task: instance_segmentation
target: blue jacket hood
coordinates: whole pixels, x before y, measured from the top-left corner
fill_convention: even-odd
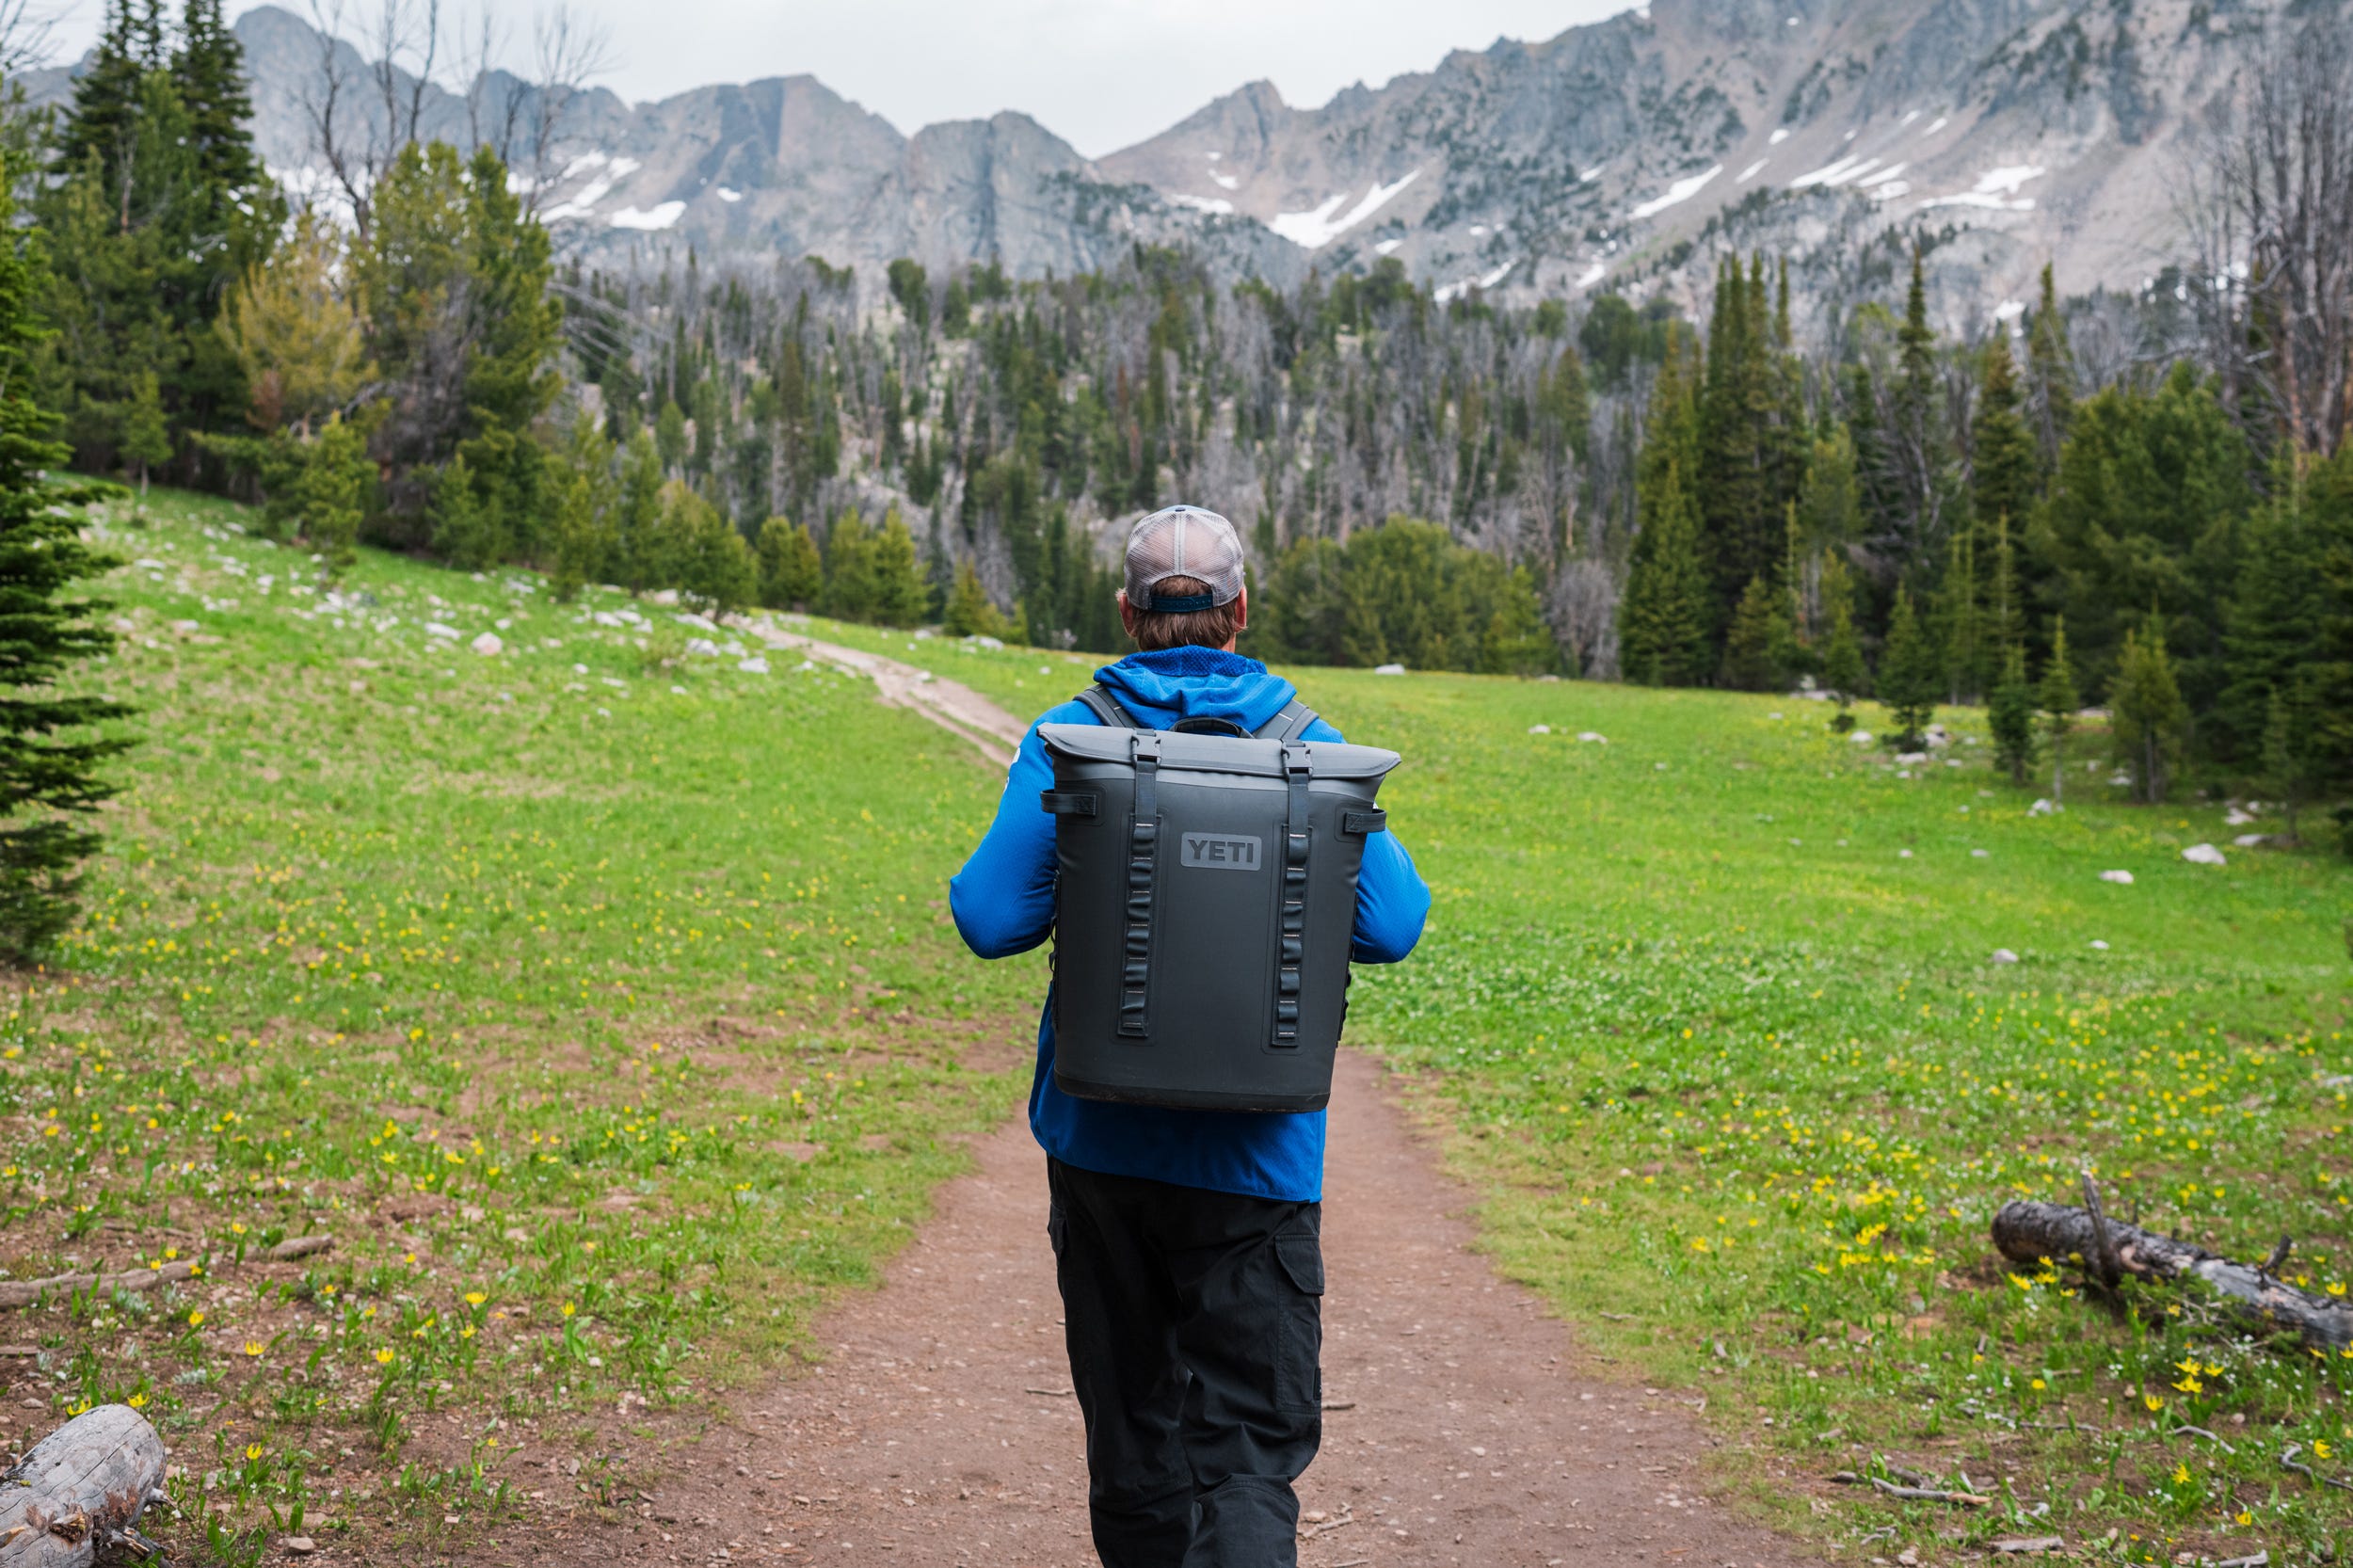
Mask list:
[[[1296,695],[1292,683],[1269,672],[1260,662],[1220,649],[1184,647],[1130,655],[1096,672],[1096,678],[1135,716],[1160,728],[1188,718],[1223,718],[1253,732],[1272,719]]]

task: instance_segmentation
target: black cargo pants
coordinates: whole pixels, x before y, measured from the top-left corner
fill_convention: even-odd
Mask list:
[[[1082,1171],[1049,1159],[1050,1236],[1063,1300],[1074,1389],[1085,1420],[1093,1537],[1105,1568],[1293,1568],[1298,1509],[1292,1484],[1313,1459],[1321,1443],[1321,1299],[1323,1288],[1319,1205],[1248,1197]]]

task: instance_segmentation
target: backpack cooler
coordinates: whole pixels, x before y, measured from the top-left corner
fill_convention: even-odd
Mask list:
[[[1189,720],[1165,732],[1139,725],[1101,686],[1080,696],[1104,724],[1040,727],[1056,781],[1040,805],[1055,817],[1059,880],[1055,931],[1055,1083],[1075,1097],[1197,1109],[1299,1112],[1325,1107],[1344,1014],[1359,871],[1366,836],[1386,826],[1374,796],[1399,755],[1369,746],[1297,740],[1316,716],[1295,700],[1253,737],[1225,720]]]

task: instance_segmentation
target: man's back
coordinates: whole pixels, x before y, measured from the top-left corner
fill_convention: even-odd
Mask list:
[[[1030,1121],[1048,1157],[1049,1223],[1075,1392],[1086,1422],[1092,1533],[1104,1568],[1286,1568],[1296,1561],[1297,1480],[1320,1448],[1322,1112],[1234,1112],[1074,1098],[1056,1088],[1051,992],[1040,1023]],[[1216,719],[1256,732],[1293,699],[1291,685],[1233,651],[1249,612],[1240,539],[1225,518],[1178,505],[1140,520],[1129,532],[1119,615],[1142,651],[1098,672],[1100,683],[1139,726],[1163,730],[1186,719]],[[1018,748],[994,824],[951,888],[952,911],[968,944],[984,959],[1031,951],[1052,934],[1057,910],[1057,822],[1040,803],[1055,779],[1036,726]],[[1381,831],[1365,840],[1350,952],[1354,962],[1397,962],[1416,945],[1431,899],[1402,845]],[[1075,699],[1049,712],[1040,723],[1100,724],[1094,709]],[[1319,720],[1298,738],[1337,744],[1339,733]]]
[[[1183,1111],[1076,1099],[1056,1090],[1052,1080],[1053,1046],[1050,1007],[1041,1022],[1037,1073],[1031,1102],[1032,1129],[1048,1153],[1081,1168],[1215,1191],[1312,1203],[1321,1197],[1324,1125],[1322,1113],[1272,1114]],[[1052,786],[1052,771],[1034,725],[1022,742],[989,834],[951,885],[951,905],[960,932],[977,955],[998,958],[1031,950],[1050,936],[1054,912],[1054,820],[1038,808],[1039,793]],[[1184,719],[1221,718],[1251,731],[1273,717],[1296,695],[1291,684],[1256,662],[1224,650],[1187,647],[1129,656],[1097,673],[1102,683],[1137,722],[1162,730]],[[1429,906],[1429,895],[1404,848],[1388,833],[1368,839],[1359,880],[1353,958],[1359,963],[1396,962],[1412,951]],[[1037,723],[1099,724],[1094,711],[1074,698],[1048,712]],[[1319,718],[1303,738],[1337,743],[1340,732]]]

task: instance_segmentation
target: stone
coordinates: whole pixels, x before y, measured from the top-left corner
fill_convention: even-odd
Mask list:
[[[312,1538],[306,1536],[293,1536],[284,1539],[281,1544],[288,1553],[298,1556],[311,1555],[318,1549]]]
[[[475,654],[487,657],[495,656],[501,653],[504,648],[503,640],[494,632],[485,632],[472,639],[469,646]]]
[[[2014,965],[2020,961],[2019,956],[2012,951],[2006,948],[1995,949],[1992,956],[1992,962],[1997,965]]]
[[[2254,816],[2240,807],[2234,805],[2229,809],[2224,820],[2226,825],[2239,826],[2252,823],[2256,820]]]
[[[2272,835],[2254,833],[2236,836],[2233,841],[2236,847],[2247,848],[2257,848],[2267,844],[2272,841]]]
[[[764,675],[770,672],[769,662],[762,656],[752,656],[743,659],[738,665],[739,670],[744,673],[758,675]]]
[[[1406,667],[1401,664],[1391,663],[1376,666],[1372,673],[1378,676],[1401,676],[1407,674]]]
[[[2089,945],[2092,950],[2102,952],[2109,951],[2109,944],[2102,939],[2092,939]]]
[[[1870,732],[1858,729],[1850,733],[1849,738],[1849,744],[1857,745],[1869,745],[1874,739]]]
[[[2185,848],[2182,853],[2182,859],[2194,864],[2219,866],[2227,864],[2226,858],[2221,851],[2210,843],[2200,843]]]
[[[2038,798],[2029,808],[2029,816],[2050,815],[2061,808],[2046,798]]]
[[[1581,743],[1608,744],[1607,737],[1596,731],[1588,730],[1579,732],[1576,739]]]
[[[2116,869],[2103,871],[2098,874],[2103,882],[2124,886],[2131,886],[2135,881],[2133,873],[2126,870]]]
[[[1548,735],[1552,732],[1549,724],[1537,724],[1529,727],[1528,733],[1531,735]]]

